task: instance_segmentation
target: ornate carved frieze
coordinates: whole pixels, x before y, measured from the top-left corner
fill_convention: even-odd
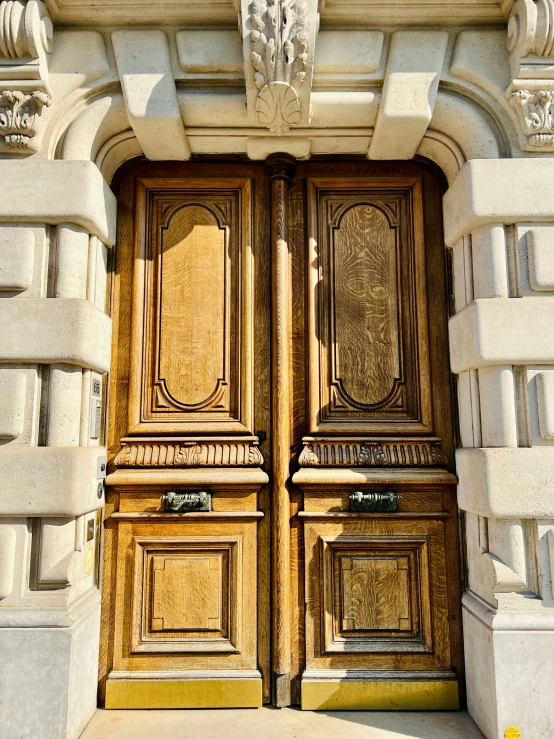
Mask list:
[[[398,440],[388,440],[369,441],[358,439],[345,439],[341,440],[304,440],[304,447],[299,458],[300,466],[305,467],[323,466],[366,467],[393,466],[440,466],[446,464],[447,460],[441,448],[439,440],[424,440],[420,441]]]
[[[508,47],[511,58],[512,83],[507,91],[507,96],[517,112],[525,142],[524,149],[532,151],[554,150],[554,129],[552,119],[552,104],[554,92],[554,0],[517,0],[513,5],[508,25]]]
[[[226,440],[202,441],[169,441],[165,442],[160,440],[143,439],[141,440],[121,440],[122,447],[115,459],[115,466],[122,467],[157,468],[162,467],[241,466],[262,466],[263,458],[258,446],[258,440],[238,440],[230,441]]]
[[[39,0],[1,0],[0,5],[0,133],[8,147],[16,152],[27,153],[33,148],[32,140],[36,135],[42,108],[49,106],[51,101],[48,80],[47,58],[52,49],[53,39],[53,27],[45,5]]]
[[[317,0],[242,0],[242,22],[248,107],[250,115],[276,135],[287,133],[291,126],[305,124],[310,120],[310,94],[315,40],[318,23]]]

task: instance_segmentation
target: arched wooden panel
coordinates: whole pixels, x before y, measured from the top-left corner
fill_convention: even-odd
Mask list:
[[[134,263],[131,349],[132,359],[130,378],[128,436],[138,435],[207,433],[211,434],[252,433],[252,400],[253,310],[252,299],[253,257],[250,236],[252,214],[250,180],[221,180],[183,179],[166,183],[162,180],[140,180],[137,184],[137,209],[144,214],[143,228],[138,233]]]
[[[159,341],[159,377],[163,380],[166,393],[175,404],[197,409],[224,406],[221,396],[225,380],[225,361],[230,347],[225,323],[226,259],[227,240],[225,228],[221,228],[214,214],[205,207],[191,203],[183,207],[173,215],[161,238]]]
[[[398,298],[395,232],[384,213],[373,205],[362,203],[346,210],[332,233],[332,305],[333,317],[332,336],[335,386],[338,397],[345,403],[369,408],[384,401],[393,390],[400,373],[399,363]]]
[[[310,433],[357,434],[432,434],[432,412],[429,376],[429,347],[423,226],[421,218],[422,196],[420,181],[406,178],[401,181],[364,179],[340,180],[311,179],[308,183],[310,265],[308,295],[312,308],[309,312],[310,356]]]

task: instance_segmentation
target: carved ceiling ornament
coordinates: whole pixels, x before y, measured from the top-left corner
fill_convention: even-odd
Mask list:
[[[15,153],[32,153],[36,147],[33,143],[33,139],[36,135],[42,108],[49,106],[51,101],[48,83],[48,73],[47,60],[53,46],[53,26],[46,7],[41,0],[0,0],[0,135],[4,137],[5,144]]]
[[[247,97],[249,113],[258,123],[268,127],[271,132],[279,136],[288,132],[291,126],[310,123],[310,97],[315,40],[319,19],[316,0],[242,0],[242,26],[247,87]]]
[[[512,7],[508,24],[507,43],[511,59],[512,83],[507,91],[507,96],[518,115],[522,132],[525,137],[524,149],[530,151],[554,151],[554,126],[552,118],[552,107],[554,92],[554,0],[516,0]]]

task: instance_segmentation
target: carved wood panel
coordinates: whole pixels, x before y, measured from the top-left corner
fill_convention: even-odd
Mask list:
[[[134,653],[168,651],[177,652],[218,651],[232,652],[239,650],[237,623],[237,598],[241,585],[240,538],[223,541],[217,537],[171,539],[151,539],[136,536],[133,541],[135,574],[134,579],[132,625]]]
[[[224,567],[228,564],[223,554],[215,556],[205,553],[191,556],[186,554],[175,556],[160,555],[152,557],[151,604],[150,631],[213,632],[224,634],[227,630],[224,610],[225,598],[222,589]]]
[[[321,179],[309,179],[310,270],[308,286],[310,347],[310,433],[382,433],[413,434],[432,433],[432,410],[429,389],[428,343],[425,270],[421,213],[421,190],[419,180]]]
[[[132,336],[132,366],[129,409],[129,434],[184,433],[252,433],[252,304],[251,197],[249,180],[175,180],[170,187],[162,180],[141,179],[137,184],[138,209],[146,220],[138,238],[133,289]]]
[[[169,517],[158,519],[147,513],[143,520],[133,518],[133,514],[120,514],[116,562],[114,670],[225,669],[256,669],[256,663],[256,606],[256,579],[246,574],[256,571],[256,517],[241,520],[240,514],[220,513],[186,519]]]
[[[324,584],[325,651],[386,651],[392,648],[418,652],[430,650],[430,624],[428,616],[422,614],[422,604],[429,605],[428,542],[424,539],[413,537],[409,538],[347,537],[330,538],[323,536],[320,541]]]
[[[412,520],[342,514],[342,520],[331,514],[316,516],[305,512],[306,582],[306,659],[308,669],[376,669],[387,670],[418,669],[427,670],[448,669],[451,660],[446,579],[445,528],[443,518],[430,515],[428,519],[415,515]]]
[[[341,631],[345,632],[386,630],[393,631],[405,631],[411,628],[409,581],[409,557],[398,557],[341,555],[337,567],[340,578],[340,594],[342,598],[341,619]]]

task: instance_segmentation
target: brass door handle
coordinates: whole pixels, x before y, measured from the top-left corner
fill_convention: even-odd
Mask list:
[[[203,491],[195,492],[188,492],[178,493],[170,491],[162,495],[162,500],[164,504],[164,511],[170,513],[205,512],[211,511],[211,493]]]
[[[392,491],[384,492],[368,492],[357,491],[350,493],[349,497],[350,503],[350,512],[396,512],[398,507],[398,494]]]

